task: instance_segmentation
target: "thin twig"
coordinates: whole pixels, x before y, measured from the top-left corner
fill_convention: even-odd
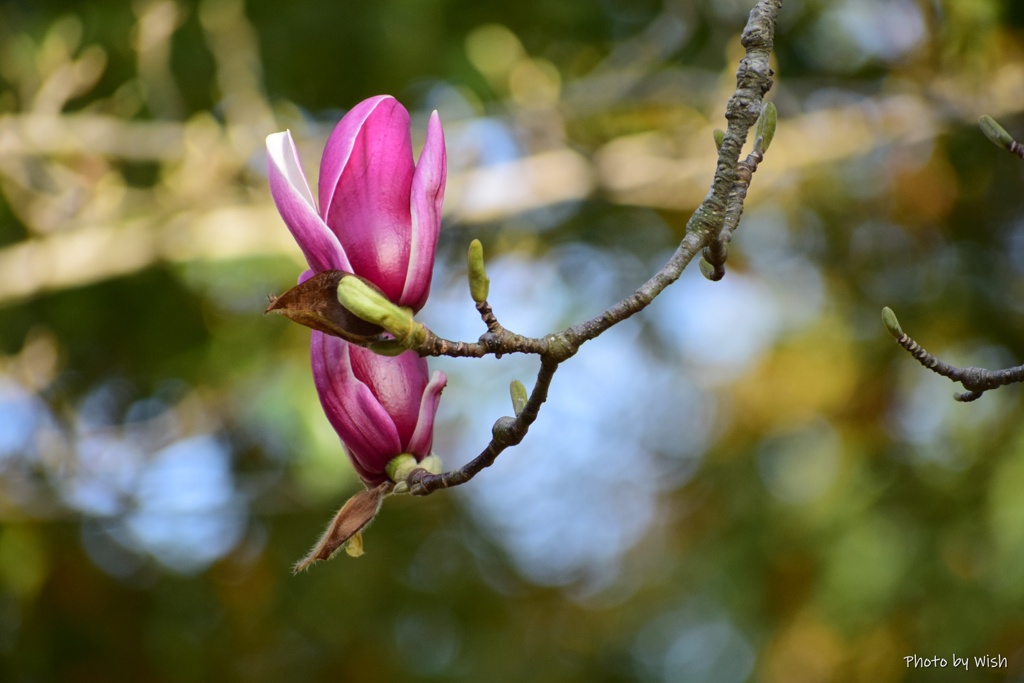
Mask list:
[[[961,368],[945,363],[928,352],[903,331],[893,311],[886,306],[881,313],[884,325],[897,342],[925,367],[939,374],[963,385],[966,392],[955,394],[954,399],[963,402],[970,402],[979,399],[985,391],[1016,383],[1024,382],[1024,365],[994,371],[976,367]],[[1013,138],[1003,127],[990,116],[984,115],[979,118],[978,123],[985,136],[996,145],[1019,157],[1024,159],[1024,146]]]
[[[966,391],[955,395],[955,399],[962,402],[970,402],[978,399],[985,391],[1024,381],[1024,365],[994,371],[972,366],[961,368],[942,361],[927,351],[905,332],[896,338],[897,343],[910,353],[919,363],[930,370],[955,382],[960,382]]]
[[[737,179],[730,193],[723,227],[719,234],[703,252],[703,258],[712,268],[708,278],[713,281],[721,280],[724,276],[725,270],[724,266],[728,256],[728,245],[739,223],[746,197],[753,175],[764,158],[760,151],[756,149],[737,165]]]
[[[409,478],[410,492],[415,495],[427,495],[437,490],[453,487],[467,482],[484,469],[490,466],[505,449],[520,443],[537,417],[541,406],[547,399],[549,386],[560,363],[544,356],[531,396],[523,410],[516,418],[506,417],[500,418],[492,428],[493,437],[481,454],[459,469],[431,476],[424,470],[418,470]]]

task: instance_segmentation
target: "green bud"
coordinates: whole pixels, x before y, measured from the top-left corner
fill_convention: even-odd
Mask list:
[[[490,281],[485,269],[483,249],[482,244],[477,238],[470,242],[467,256],[469,285],[472,298],[478,304],[487,301]]]
[[[424,341],[426,334],[425,328],[414,321],[411,312],[390,302],[380,291],[357,276],[347,275],[340,280],[337,289],[337,297],[342,306],[361,319],[379,326],[392,334],[399,343],[408,348]]]
[[[887,330],[894,338],[899,339],[904,333],[893,311],[888,307],[884,307],[882,310],[882,320]]]
[[[385,472],[393,483],[404,482],[407,477],[418,465],[416,458],[411,454],[403,453],[390,460],[385,467]]]
[[[421,469],[431,474],[439,474],[443,468],[441,459],[433,454],[418,462],[412,454],[402,454],[392,459],[385,467],[385,472],[394,484],[393,493],[398,494],[409,492],[410,487],[408,481],[409,476],[414,472]]]
[[[431,454],[418,463],[418,467],[434,475],[439,474],[443,471],[443,464],[439,456]]]
[[[713,133],[714,141],[716,146],[716,150],[720,150],[724,141],[725,136],[725,132],[720,129],[714,129]]]
[[[982,131],[991,142],[1005,149],[1010,149],[1014,140],[1004,128],[991,117],[987,115],[983,115],[979,119],[978,123]]]
[[[510,393],[515,415],[518,417],[526,407],[529,397],[526,389],[521,381],[514,379],[510,384]]]
[[[766,152],[771,143],[775,133],[777,125],[777,110],[773,102],[768,102],[764,106],[761,114],[758,119],[756,131],[755,146],[755,150],[763,154]]]

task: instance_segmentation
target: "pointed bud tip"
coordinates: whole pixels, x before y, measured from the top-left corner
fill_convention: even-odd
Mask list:
[[[982,115],[978,121],[979,126],[987,138],[995,144],[1009,150],[1014,140],[1004,128],[990,116],[986,115]]]
[[[773,102],[768,102],[764,106],[758,121],[756,132],[757,140],[755,147],[762,153],[766,152],[772,142],[777,126],[777,110]]]
[[[485,302],[489,295],[489,286],[490,282],[486,272],[482,243],[477,239],[473,239],[469,245],[467,254],[468,276],[471,295],[474,301],[479,304]]]
[[[336,296],[340,305],[360,319],[385,330],[394,336],[397,341],[409,348],[418,343],[422,343],[426,335],[426,329],[414,320],[411,310],[398,306],[390,301],[380,290],[371,283],[356,275],[346,274],[337,285]]]
[[[892,309],[888,307],[883,307],[881,315],[883,323],[890,335],[892,335],[895,339],[899,339],[904,334],[898,321]]]
[[[518,417],[525,408],[529,397],[526,389],[522,382],[515,378],[510,384],[510,393],[515,415]]]

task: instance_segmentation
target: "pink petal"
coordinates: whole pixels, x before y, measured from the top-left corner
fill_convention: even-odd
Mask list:
[[[422,394],[428,382],[428,372],[427,361],[410,350],[395,357],[382,356],[364,348],[352,346],[350,352],[353,375],[368,386],[393,421],[401,444],[408,443],[416,426]]]
[[[268,135],[266,139],[268,158],[268,177],[272,195],[279,212],[298,244],[311,268],[318,272],[326,270],[343,270],[351,272],[351,268],[340,243],[317,213],[309,187],[301,166],[295,144],[289,131]]]
[[[390,300],[397,301],[402,293],[408,268],[411,224],[409,199],[414,169],[412,154],[408,111],[393,98],[382,96],[360,103],[346,115],[329,138],[322,161],[319,189],[322,217],[343,246],[352,266],[352,271],[376,284]]]
[[[350,158],[357,138],[367,119],[380,105],[389,110],[399,103],[388,95],[381,95],[364,100],[348,111],[335,127],[328,139],[322,157],[318,185],[318,192],[322,213],[325,217],[334,199],[334,194]]]
[[[342,441],[341,445],[348,457],[348,461],[359,478],[369,486],[375,486],[380,483],[387,481],[388,477],[384,471],[372,471],[361,465],[367,458],[356,453]]]
[[[388,461],[403,450],[395,424],[370,389],[353,374],[350,351],[357,348],[338,338],[314,331],[311,340],[311,358],[315,385],[325,414],[346,447],[351,458],[361,469],[361,476],[367,473],[379,475]]]
[[[447,383],[446,374],[440,371],[435,371],[422,394],[422,398],[419,408],[416,427],[411,438],[407,443],[405,451],[414,454],[420,460],[430,455],[432,447],[433,429],[441,394]]]
[[[372,459],[357,452],[343,443],[342,444],[353,468],[361,480],[371,488],[386,481],[389,479],[385,471],[379,468],[373,470],[369,470],[360,463],[366,461],[371,463]]]
[[[411,242],[409,264],[403,291],[397,303],[411,307],[415,313],[425,304],[429,293],[436,248],[440,229],[447,168],[445,141],[439,117],[435,110],[430,117],[424,147],[413,176],[410,201],[411,219]]]

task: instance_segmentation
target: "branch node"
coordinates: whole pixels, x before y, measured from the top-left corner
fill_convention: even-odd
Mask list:
[[[504,447],[518,444],[522,437],[518,432],[518,422],[516,418],[504,416],[497,420],[492,427],[492,436],[495,442]]]

